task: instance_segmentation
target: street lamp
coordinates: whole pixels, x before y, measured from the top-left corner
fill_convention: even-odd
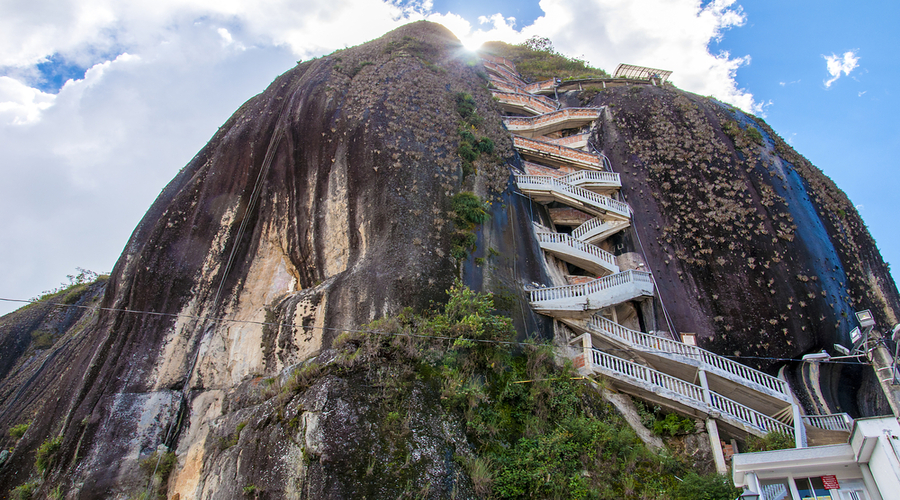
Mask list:
[[[737,500],[759,500],[760,496],[760,494],[749,490],[745,490],[740,496]]]
[[[856,316],[859,323],[862,328],[866,328],[871,327],[875,325],[875,321],[873,316],[870,310],[863,310],[855,313]]]
[[[831,360],[831,355],[823,349],[821,352],[813,353],[805,355],[800,359],[805,362],[826,362]]]

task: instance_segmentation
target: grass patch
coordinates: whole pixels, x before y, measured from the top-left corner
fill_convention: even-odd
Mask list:
[[[31,346],[35,349],[48,349],[55,343],[56,337],[50,332],[39,329],[31,332],[32,341]]]
[[[477,105],[472,95],[464,92],[458,92],[455,96],[457,114],[467,123],[472,126],[476,127],[480,125],[483,119],[478,114],[476,110]]]
[[[21,438],[25,434],[31,425],[31,421],[26,423],[19,424],[9,429],[8,434],[13,438],[17,440]]]
[[[407,310],[396,316],[383,318],[365,327],[382,333],[346,333],[336,339],[340,370],[363,370],[367,384],[380,394],[385,440],[396,443],[397,457],[390,463],[378,464],[365,454],[363,461],[368,463],[367,478],[392,471],[409,475],[409,459],[405,442],[410,437],[401,414],[413,380],[438,392],[442,409],[462,423],[471,451],[455,458],[480,498],[623,498],[668,499],[677,494],[694,494],[694,485],[728,485],[723,476],[697,476],[685,485],[674,477],[688,477],[691,466],[666,455],[656,455],[649,451],[617,412],[577,376],[572,365],[556,366],[553,346],[538,342],[510,345],[516,334],[510,318],[495,313],[493,295],[474,292],[457,281],[449,290],[447,303],[420,314]],[[715,488],[712,496],[697,496],[693,498],[732,500],[738,495],[721,496]],[[397,476],[397,486],[418,476]]]
[[[58,436],[54,438],[49,438],[42,443],[38,448],[36,452],[35,465],[38,471],[42,474],[51,468],[56,463],[56,455],[62,443],[62,436]]]
[[[602,69],[591,67],[583,60],[566,56],[556,51],[549,39],[535,36],[521,44],[512,45],[501,42],[487,42],[480,49],[485,52],[506,58],[514,63],[518,72],[529,81],[542,81],[554,78],[569,79],[602,78],[609,78],[609,74]]]
[[[793,448],[795,444],[794,438],[785,433],[779,432],[770,432],[763,437],[749,436],[746,442],[749,452],[770,451]]]
[[[155,481],[157,485],[156,494],[156,498],[164,499],[167,497],[168,483],[168,479],[177,462],[177,456],[171,451],[160,454],[156,451],[145,459],[140,461],[139,466],[146,476],[149,481]],[[142,497],[149,498],[149,491],[142,491]]]
[[[729,500],[737,498],[742,492],[742,490],[734,487],[730,478],[719,474],[710,474],[702,476],[692,471],[687,474],[679,485],[675,488],[671,495],[672,500]]]
[[[453,218],[456,228],[451,238],[451,247],[450,252],[453,257],[459,260],[465,259],[471,251],[475,249],[477,241],[477,236],[475,232],[477,226],[485,222],[489,217],[489,204],[483,201],[476,195],[470,192],[460,192],[452,198],[451,205],[454,214]]]
[[[10,498],[17,500],[31,500],[33,497],[39,486],[39,482],[37,480],[33,480],[16,487],[10,491]]]
[[[489,218],[488,205],[484,202],[476,195],[470,192],[460,192],[452,198],[452,209],[454,212],[454,221],[458,227],[471,229],[477,225],[485,222]]]
[[[662,419],[655,420],[652,427],[652,431],[656,434],[662,436],[675,436],[687,434],[693,432],[695,427],[694,422],[690,418],[684,417],[674,413],[669,413]]]
[[[221,437],[219,443],[220,449],[224,450],[229,448],[238,444],[242,430],[246,427],[247,423],[245,422],[240,422],[233,433],[225,437]]]

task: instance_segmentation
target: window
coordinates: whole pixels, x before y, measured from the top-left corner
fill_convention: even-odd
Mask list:
[[[799,494],[800,500],[833,500],[829,490],[825,489],[821,477],[811,477],[809,478],[799,478],[794,480]]]
[[[790,490],[787,479],[783,479],[779,480],[764,480],[760,481],[762,493],[760,500],[792,500]]]

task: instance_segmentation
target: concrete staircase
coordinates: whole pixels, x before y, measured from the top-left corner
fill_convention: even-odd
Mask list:
[[[535,311],[557,318],[586,318],[603,309],[628,301],[653,296],[654,286],[650,273],[633,270],[628,270],[579,284],[540,288],[529,290],[530,304]]]
[[[608,158],[590,151],[590,128],[603,112],[602,108],[563,108],[543,95],[556,94],[562,83],[552,80],[527,85],[518,75],[514,64],[496,56],[486,56],[485,67],[489,71],[495,97],[507,114],[535,116],[506,116],[503,123],[513,135],[514,147],[526,161],[526,173],[514,175],[519,191],[538,203],[555,204],[550,213],[558,214],[550,228],[536,225],[535,238],[547,255],[581,269],[591,277],[575,276],[584,281],[566,285],[527,287],[532,308],[574,331],[576,336],[571,342],[573,360],[582,373],[603,375],[615,388],[683,414],[705,419],[720,471],[726,467],[719,445],[719,423],[733,436],[763,435],[778,431],[795,437],[798,446],[804,443],[807,428],[814,436],[844,432],[841,417],[802,417],[786,382],[711,352],[665,337],[630,329],[604,316],[616,318],[616,307],[627,302],[651,299],[656,291],[652,274],[639,268],[623,269],[619,257],[597,246],[632,225],[632,209],[617,196],[622,184],[619,174],[612,171]],[[571,232],[557,232],[556,223],[571,224]],[[635,268],[633,257],[623,261]]]

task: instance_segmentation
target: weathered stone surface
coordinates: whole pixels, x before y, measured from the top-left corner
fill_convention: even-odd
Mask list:
[[[622,175],[622,192],[636,214],[633,225],[639,240],[629,231],[613,239],[644,254],[676,331],[697,332],[700,346],[775,373],[784,362],[775,358],[794,358],[839,343],[849,344],[849,332],[855,325],[855,310],[871,309],[883,329],[896,323],[900,309],[900,297],[885,264],[852,203],[824,174],[791,149],[764,123],[716,101],[665,87],[639,86],[610,89],[596,95],[591,103],[609,106],[603,115],[597,142]],[[843,389],[848,386],[859,387],[865,375],[857,368],[830,364],[823,370],[824,406],[831,411],[847,411],[853,414],[883,414],[888,408]],[[661,303],[656,305],[658,325],[666,325]]]
[[[331,341],[339,334],[405,308],[427,309],[458,276],[473,289],[495,291],[499,307],[513,319],[520,335],[553,336],[552,324],[529,309],[522,286],[566,281],[567,266],[547,263],[532,235],[534,221],[551,226],[549,210],[514,193],[506,161],[517,162],[479,69],[448,31],[431,23],[414,23],[366,44],[297,65],[240,108],[162,193],[136,229],[109,279],[73,301],[96,308],[65,311],[40,303],[0,319],[0,429],[33,421],[18,443],[5,436],[12,451],[0,470],[0,488],[10,489],[34,476],[34,451],[46,440],[62,435],[62,443],[42,488],[61,485],[68,498],[127,498],[147,489],[147,475],[139,466],[164,440],[178,458],[165,486],[171,498],[239,498],[247,490],[262,498],[374,498],[411,490],[433,498],[475,496],[454,455],[470,453],[464,432],[423,383],[415,382],[403,408],[389,409],[373,404],[373,390],[361,376],[328,374],[289,394],[279,392],[297,367],[332,363]],[[661,300],[652,309],[635,303],[618,306],[625,326],[668,331],[663,304],[677,331],[697,332],[702,346],[729,356],[794,357],[845,338],[853,309],[872,308],[881,325],[897,321],[898,293],[852,204],[822,174],[786,146],[762,123],[706,99],[672,89],[647,86],[610,89],[594,96],[593,105],[609,105],[595,139],[623,177],[623,192],[636,213],[633,226],[608,240],[627,268],[643,263],[655,276]],[[865,369],[844,368],[815,376],[843,384],[806,384],[807,405],[867,414],[882,410]],[[476,132],[494,141],[497,155],[476,161],[477,173],[465,176],[457,153],[459,120],[455,99],[458,92],[472,94],[483,121]],[[450,198],[469,190],[490,201],[490,219],[477,229],[477,248],[459,262],[450,256],[454,228]],[[59,333],[50,349],[33,349],[32,333],[50,326]],[[684,443],[685,453],[708,465],[708,452],[699,443]],[[403,477],[394,478],[378,467],[402,464]],[[744,132],[749,126],[761,129],[762,148]],[[773,372],[779,363],[762,359],[754,364]],[[561,100],[581,106],[580,96],[568,92]]]
[[[545,321],[529,310],[518,280],[542,281],[540,249],[530,239],[531,221],[528,201],[507,191],[510,174],[505,161],[515,157],[479,68],[447,29],[430,23],[414,23],[369,43],[297,65],[240,108],[161,194],[134,232],[110,278],[102,306],[112,308],[94,315],[78,344],[36,360],[60,364],[36,373],[40,381],[5,399],[5,429],[19,422],[14,416],[26,409],[35,410],[33,427],[0,472],[0,487],[21,483],[32,468],[34,447],[58,432],[64,436],[54,472],[73,498],[124,498],[143,487],[146,480],[138,466],[164,438],[177,452],[178,462],[168,483],[182,497],[234,498],[241,489],[228,479],[243,467],[266,468],[259,456],[285,467],[305,450],[324,461],[343,452],[328,443],[332,415],[308,409],[302,420],[307,435],[290,447],[276,434],[252,454],[218,453],[219,427],[231,425],[255,395],[235,388],[286,372],[287,368],[319,354],[337,334],[408,306],[421,309],[441,299],[456,275],[473,287],[502,293],[523,334],[546,331]],[[450,197],[464,189],[492,202],[490,222],[479,228],[476,251],[461,263],[449,255],[453,231]],[[493,140],[497,155],[477,160],[477,175],[464,176],[456,152],[461,117],[456,113],[456,94],[472,94],[483,121],[475,133]],[[320,488],[331,497],[346,497],[344,486],[327,484],[315,467],[291,491]],[[24,336],[6,335],[9,354],[0,358],[0,370],[22,362]],[[185,392],[180,432],[168,433]],[[347,417],[363,418],[364,409],[347,407]],[[265,442],[254,426],[246,435]],[[1,389],[9,394],[15,388],[8,382]],[[31,324],[16,326],[27,335]],[[259,409],[258,419],[271,418]]]

